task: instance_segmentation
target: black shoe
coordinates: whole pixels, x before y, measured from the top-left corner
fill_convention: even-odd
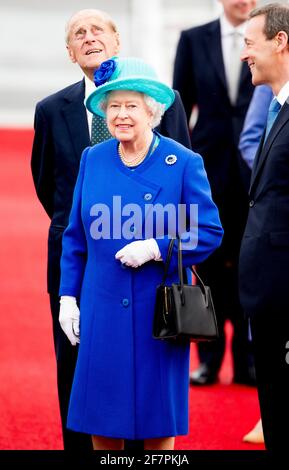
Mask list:
[[[206,364],[200,364],[200,366],[196,370],[191,373],[190,374],[190,384],[195,385],[210,385],[215,383],[218,381],[217,374],[211,371]]]
[[[256,386],[256,379],[252,377],[248,376],[234,376],[233,381],[234,383],[243,385],[252,386]]]

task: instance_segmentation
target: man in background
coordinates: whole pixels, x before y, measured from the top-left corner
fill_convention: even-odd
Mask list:
[[[224,354],[225,346],[224,324],[226,319],[230,319],[234,328],[232,343],[233,367],[233,382],[254,385],[254,369],[248,336],[248,325],[239,302],[237,267],[241,239],[245,225],[248,208],[247,192],[249,187],[250,170],[240,156],[238,149],[239,138],[243,123],[253,92],[249,69],[239,60],[244,41],[245,24],[251,9],[255,7],[257,0],[220,0],[223,6],[223,13],[220,18],[207,24],[183,31],[178,44],[174,68],[174,77],[173,86],[180,92],[189,123],[193,107],[198,111],[197,121],[192,130],[191,137],[192,148],[203,156],[214,200],[218,207],[224,231],[223,243],[217,251],[198,267],[201,276],[211,288],[221,333],[220,340],[210,343],[199,343],[198,348],[200,364],[198,369],[191,373],[190,381],[194,385],[208,385],[217,381]]]
[[[103,61],[118,54],[120,49],[120,38],[116,24],[108,14],[99,10],[81,10],[71,17],[66,26],[66,46],[70,59],[82,69],[84,76],[82,80],[46,98],[37,104],[35,114],[35,135],[33,145],[31,165],[33,178],[38,198],[51,220],[48,238],[48,289],[53,322],[54,343],[57,362],[57,379],[64,445],[64,450],[92,450],[91,436],[72,432],[66,429],[66,421],[68,406],[78,349],[71,345],[61,328],[58,320],[59,312],[59,298],[60,262],[63,232],[67,225],[72,202],[73,191],[78,172],[81,154],[84,148],[111,137],[103,120],[92,116],[85,108],[84,101],[94,89],[93,74]],[[172,138],[189,147],[190,143],[185,113],[179,96],[176,92],[175,104],[165,113],[159,132]]]

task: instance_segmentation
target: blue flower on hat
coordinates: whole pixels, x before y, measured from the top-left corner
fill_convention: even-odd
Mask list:
[[[94,72],[94,82],[96,87],[97,87],[103,84],[109,80],[115,71],[117,66],[117,62],[112,58],[102,62],[102,63],[98,69]]]

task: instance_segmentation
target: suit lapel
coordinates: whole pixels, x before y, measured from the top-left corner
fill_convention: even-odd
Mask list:
[[[205,43],[210,59],[219,78],[226,92],[229,102],[228,87],[226,77],[223,55],[222,48],[221,34],[221,30],[220,21],[216,20],[210,24],[205,37]],[[243,63],[241,67],[237,101],[242,93],[242,86],[245,82],[247,90],[247,84],[248,80],[251,81],[251,73],[247,64],[248,63]]]
[[[84,79],[80,82],[76,83],[74,87],[70,89],[65,98],[65,103],[62,109],[63,115],[69,131],[77,159],[79,160],[84,148],[90,145],[90,139],[87,119],[86,110],[84,105],[85,91]]]
[[[221,82],[226,91],[227,89],[227,84],[226,80],[224,63],[222,50],[220,21],[216,20],[210,24],[207,30],[207,33],[204,37],[205,45],[207,49],[212,64],[213,64],[215,71]]]
[[[280,111],[270,131],[266,140],[265,145],[264,142],[265,132],[264,132],[256,155],[252,172],[251,184],[249,192],[251,193],[256,182],[257,177],[260,173],[268,156],[268,154],[275,140],[282,128],[289,119],[289,105],[285,102]]]

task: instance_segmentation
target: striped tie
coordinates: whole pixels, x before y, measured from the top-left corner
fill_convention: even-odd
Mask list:
[[[98,143],[102,142],[112,137],[107,128],[106,122],[105,119],[97,115],[93,115],[92,121],[91,138],[91,144],[94,145]]]

